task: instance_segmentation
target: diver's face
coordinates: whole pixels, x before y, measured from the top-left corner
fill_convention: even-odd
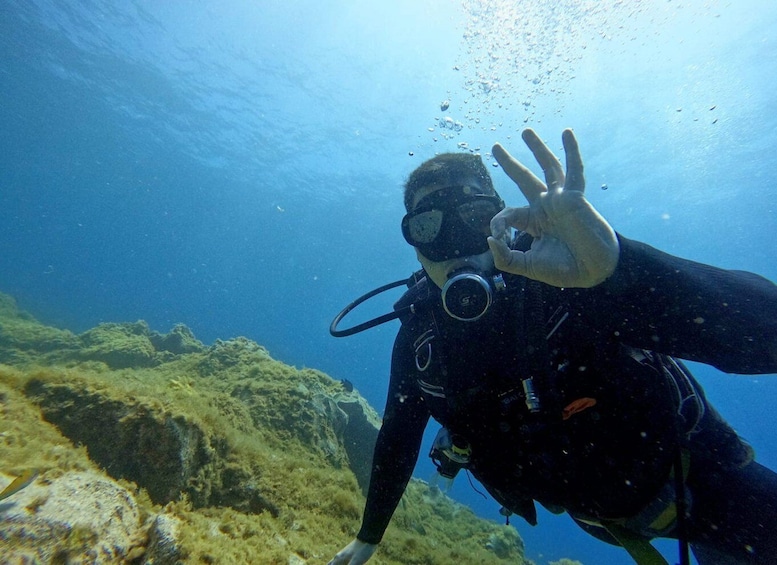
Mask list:
[[[495,193],[483,189],[478,180],[470,178],[459,186],[430,185],[421,188],[414,195],[411,211],[403,219],[403,235],[415,248],[418,259],[433,282],[442,288],[452,273],[464,267],[470,267],[480,272],[489,272],[494,269],[493,258],[487,244],[490,219],[505,205]]]

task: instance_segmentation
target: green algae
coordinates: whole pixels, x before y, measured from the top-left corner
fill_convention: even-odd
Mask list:
[[[181,519],[180,544],[184,563],[325,563],[357,533],[364,501],[364,485],[352,471],[359,456],[367,460],[359,463],[368,470],[370,453],[348,452],[342,440],[356,413],[346,414],[340,406],[359,406],[365,428],[379,425],[377,414],[353,392],[345,392],[339,382],[315,369],[296,369],[273,359],[264,347],[244,338],[219,341],[208,347],[200,343],[185,326],[177,326],[168,334],[153,332],[145,323],[103,324],[80,335],[44,326],[18,309],[12,299],[0,294],[0,444],[3,448],[2,471],[13,474],[34,466],[44,479],[74,469],[101,469],[136,492],[139,504],[148,517],[164,511]],[[373,562],[382,564],[525,563],[521,538],[513,528],[477,518],[473,512],[421,481],[412,480]],[[73,545],[88,543],[90,532],[76,532]]]
[[[35,359],[44,359],[53,353],[55,356],[63,353],[77,350],[79,346],[78,338],[70,331],[57,329],[40,324],[33,317],[19,309],[14,299],[7,295],[0,293],[0,352],[0,363],[13,364],[27,363]]]
[[[25,373],[8,366],[0,365],[0,451],[2,455],[2,472],[12,475],[20,475],[25,469],[34,468],[40,470],[42,477],[46,472],[58,475],[65,471],[94,469],[98,468],[88,457],[86,448],[82,446],[76,447],[54,426],[43,420],[40,410],[21,393],[20,386],[27,377]]]

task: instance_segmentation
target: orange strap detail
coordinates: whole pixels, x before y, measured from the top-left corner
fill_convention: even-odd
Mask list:
[[[565,407],[562,412],[562,416],[563,420],[567,420],[573,415],[584,410],[593,406],[596,404],[596,399],[587,397],[584,397],[579,399],[575,400]]]

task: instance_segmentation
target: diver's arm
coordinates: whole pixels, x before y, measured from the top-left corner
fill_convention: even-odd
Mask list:
[[[334,565],[360,565],[369,559],[377,547],[402,496],[414,469],[420,448],[424,430],[429,418],[428,410],[411,379],[412,372],[406,368],[413,360],[405,353],[412,350],[404,339],[405,333],[400,329],[392,358],[392,374],[383,421],[374,450],[371,478],[361,528],[355,540],[338,553],[329,564]]]
[[[411,476],[417,460],[424,431],[429,418],[428,408],[423,401],[414,378],[414,360],[412,356],[413,349],[407,332],[401,328],[394,345],[391,366],[391,377],[383,420],[374,451],[370,484],[361,528],[357,538],[362,541],[377,544],[381,539]]]
[[[581,313],[595,330],[608,332],[630,345],[712,365],[726,372],[750,374],[777,372],[777,286],[763,277],[747,272],[726,270],[672,256],[644,244],[619,236],[621,253],[617,269],[607,281],[592,289],[568,289],[564,292],[572,302],[584,305]]]
[[[396,417],[384,420],[375,447],[372,472],[361,528],[356,537],[330,561],[328,565],[362,565],[373,555],[403,494],[415,466],[427,417],[421,426],[418,421],[405,423]]]
[[[399,399],[395,402],[401,405],[400,410],[393,412],[390,416],[388,409],[378,436],[374,453],[371,478],[361,527],[356,539],[369,543],[376,544],[380,541],[393,513],[401,498],[415,466],[419,452],[423,434],[428,417],[424,405],[408,411],[406,404],[411,401],[407,399],[403,402]],[[415,412],[408,418],[410,411]]]

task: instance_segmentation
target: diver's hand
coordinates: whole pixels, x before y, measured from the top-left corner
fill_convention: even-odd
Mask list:
[[[619,256],[619,244],[613,229],[585,198],[582,158],[573,132],[567,128],[562,135],[567,164],[566,175],[560,162],[532,129],[525,129],[522,136],[545,173],[545,184],[497,143],[491,152],[507,174],[518,186],[530,205],[520,208],[505,208],[491,220],[492,236],[488,241],[496,267],[500,270],[520,275],[558,287],[592,287],[604,281],[614,272]],[[509,249],[502,237],[509,226],[528,233],[534,237],[530,250],[523,252]]]
[[[357,539],[355,539],[335,555],[328,565],[361,565],[367,562],[376,550],[377,545],[365,543]]]

